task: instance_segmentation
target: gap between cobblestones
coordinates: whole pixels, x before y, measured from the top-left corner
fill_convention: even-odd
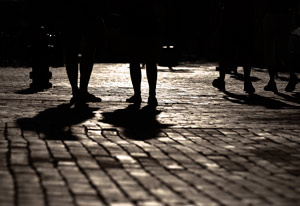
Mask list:
[[[7,206],[50,206],[54,205],[75,206],[121,206],[189,206],[298,206],[300,202],[300,141],[299,137],[300,103],[297,97],[299,93],[274,95],[261,90],[267,79],[266,72],[254,69],[252,74],[257,91],[256,99],[250,99],[242,93],[242,85],[240,79],[228,78],[228,92],[224,94],[211,87],[211,81],[217,75],[213,64],[206,64],[174,67],[175,73],[160,67],[158,90],[159,107],[155,113],[148,113],[143,110],[145,101],[139,111],[128,111],[128,104],[123,101],[132,93],[127,64],[97,64],[91,80],[90,91],[103,99],[102,103],[93,103],[83,110],[75,110],[66,106],[70,96],[70,90],[64,69],[53,68],[53,88],[34,94],[23,94],[15,93],[29,86],[28,77],[29,69],[21,69],[11,68],[9,73],[0,67],[0,116],[0,183],[0,204]],[[147,84],[144,77],[142,94],[146,100],[147,94]],[[278,86],[281,91],[284,87],[286,82],[278,79]]]

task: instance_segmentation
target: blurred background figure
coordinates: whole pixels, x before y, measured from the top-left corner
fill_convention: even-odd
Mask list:
[[[288,45],[290,26],[290,16],[295,0],[280,0],[276,1],[268,0],[264,0],[264,11],[265,13],[263,21],[264,43],[264,56],[265,64],[268,70],[269,76],[269,80],[268,84],[264,88],[264,90],[269,91],[276,93],[278,92],[277,86],[275,80],[276,75],[277,77],[277,71],[282,70],[287,70],[288,50]]]
[[[130,74],[134,92],[134,95],[126,100],[126,102],[137,104],[139,104],[142,102],[141,93],[141,64],[145,62],[146,68],[146,72],[148,81],[149,89],[148,105],[155,107],[158,105],[156,97],[157,71],[157,56],[158,50],[160,46],[160,40],[159,36],[160,32],[159,7],[158,1],[154,0],[145,0],[141,1],[137,0],[131,0],[125,2],[125,15],[127,24],[125,30],[128,37],[129,45],[129,52]]]
[[[290,76],[289,81],[285,89],[285,91],[290,92],[294,91],[296,86],[300,81],[295,72],[299,72],[300,64],[299,65],[300,51],[300,2],[296,0],[293,3],[294,6],[291,7],[291,16],[292,20],[291,31],[289,37],[289,58],[288,65],[290,73]]]
[[[69,103],[100,102],[101,99],[88,92],[88,85],[93,68],[95,51],[100,41],[103,37],[104,30],[103,19],[105,9],[105,5],[104,1],[90,0],[75,0],[77,1],[66,0],[64,3],[64,19],[65,21],[63,27],[64,38],[66,49],[66,67],[67,73],[72,89],[72,97]],[[80,62],[79,70],[80,74],[80,82],[78,86],[78,62]]]
[[[231,70],[238,67],[238,66],[242,66],[244,70],[244,91],[249,94],[253,94],[255,91],[250,78],[252,55],[252,35],[254,15],[254,8],[253,1],[225,0],[223,0],[223,10],[221,26],[220,37],[219,77],[213,81],[212,85],[222,91],[225,91],[225,75]]]

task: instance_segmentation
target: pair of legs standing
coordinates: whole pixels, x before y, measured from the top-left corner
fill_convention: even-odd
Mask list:
[[[299,67],[299,63],[297,61],[300,55],[299,49],[300,47],[300,40],[299,36],[293,35],[291,35],[289,39],[289,58],[288,60],[289,64],[290,76],[289,81],[285,89],[286,92],[293,92],[295,89],[298,82],[299,84],[300,80],[296,74],[297,67]]]
[[[130,63],[130,75],[133,87],[134,93],[134,95],[126,100],[126,101],[130,103],[139,104],[142,102],[141,93],[141,86],[142,74],[141,70],[140,63],[139,61],[133,61],[131,62]],[[149,90],[148,105],[151,106],[155,107],[158,105],[156,97],[156,93],[157,75],[157,66],[155,61],[148,61],[150,62],[146,62],[146,71],[149,88]]]
[[[249,94],[251,95],[255,93],[255,89],[252,84],[250,76],[251,72],[251,66],[243,66],[244,72],[244,91]],[[213,81],[212,85],[222,91],[225,91],[225,81],[226,71],[229,69],[221,64],[220,65],[219,69],[220,69],[219,73],[219,77]]]
[[[94,102],[100,102],[101,99],[93,95],[88,92],[88,86],[93,67],[94,61],[94,57],[96,46],[96,41],[95,32],[92,26],[92,22],[87,22],[86,26],[80,25],[80,27],[74,25],[69,27],[66,33],[66,68],[67,74],[72,90],[72,97],[70,101],[71,104],[77,103]],[[80,74],[80,81],[78,86],[78,71]],[[79,62],[79,68],[77,67]],[[79,53],[81,55],[79,58]]]
[[[156,97],[157,73],[157,63],[156,58],[158,46],[158,40],[150,35],[141,36],[135,35],[131,35],[129,42],[130,42],[130,55],[129,59],[130,74],[132,85],[133,85],[134,95],[126,100],[126,102],[137,104],[141,104],[142,100],[141,95],[141,79],[142,81],[141,63],[145,63],[146,67],[146,72],[149,88],[148,105],[155,108],[158,104]]]
[[[255,91],[250,78],[251,67],[252,57],[253,26],[254,12],[254,4],[250,1],[244,2],[236,0],[229,0],[224,2],[224,7],[222,17],[222,23],[220,29],[220,48],[219,71],[219,77],[213,81],[212,85],[222,91],[225,91],[225,79],[226,73],[232,69],[238,66],[243,66],[244,72],[244,91],[249,94],[253,94]]]
[[[296,42],[288,42],[292,40],[289,31],[289,18],[288,13],[270,13],[265,15],[264,22],[264,37],[265,43],[264,47],[265,51],[265,60],[269,75],[269,80],[268,84],[264,88],[264,90],[273,92],[278,94],[277,84],[276,86],[275,78],[277,74],[277,70],[278,66],[289,69],[290,77],[289,82],[286,87],[284,91],[291,92],[294,90],[296,85],[299,81],[299,79],[293,70],[294,65],[289,58],[289,50],[294,49],[289,47],[295,47],[297,46],[292,44]],[[297,52],[295,49],[295,55]]]

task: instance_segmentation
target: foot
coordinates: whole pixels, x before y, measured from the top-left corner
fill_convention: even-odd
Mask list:
[[[157,100],[155,96],[150,96],[148,99],[148,105],[152,107],[157,107],[158,105],[158,104]]]
[[[79,90],[77,89],[72,91],[72,96],[70,100],[70,105],[74,105],[75,104],[79,101],[79,95],[80,97],[79,92]]]
[[[254,94],[255,92],[255,88],[253,86],[251,81],[245,81],[244,84],[244,91],[250,95]]]
[[[225,81],[219,78],[213,80],[212,85],[216,88],[217,88],[221,91],[225,91]]]
[[[277,86],[275,81],[269,81],[268,83],[264,88],[265,91],[271,91],[275,93],[278,93]]]
[[[73,95],[70,100],[70,105],[74,105],[78,100],[78,97],[75,95]]]
[[[133,96],[127,99],[126,98],[126,102],[136,104],[141,104],[142,100],[141,96],[135,95],[133,95]]]
[[[299,78],[296,76],[292,77],[291,77],[285,89],[286,92],[293,92],[295,90],[296,84],[300,82]]]
[[[80,92],[79,96],[79,100],[85,102],[101,102],[102,100],[101,98],[97,97],[94,95],[86,91],[82,92]]]

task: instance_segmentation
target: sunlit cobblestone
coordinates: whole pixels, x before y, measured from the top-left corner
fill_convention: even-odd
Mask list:
[[[211,82],[217,75],[214,63],[185,63],[171,70],[164,67],[159,67],[157,96],[159,104],[156,112],[148,112],[142,109],[146,104],[148,87],[144,69],[143,73],[142,92],[143,101],[141,110],[135,111],[126,109],[128,105],[124,100],[133,94],[127,64],[96,64],[92,76],[89,91],[102,99],[102,103],[90,103],[84,111],[68,107],[71,91],[64,68],[51,68],[53,88],[41,92],[25,94],[30,82],[29,76],[30,68],[0,68],[0,206],[56,206],[60,205],[71,206],[211,206],[298,206],[300,202],[300,109],[299,88],[293,93],[284,93],[287,74],[280,73],[278,81],[279,95],[263,91],[263,86],[267,83],[268,77],[265,70],[254,69],[252,73],[257,94],[253,99],[243,94],[243,82],[228,75],[226,82],[227,93],[222,93],[211,86]]]

